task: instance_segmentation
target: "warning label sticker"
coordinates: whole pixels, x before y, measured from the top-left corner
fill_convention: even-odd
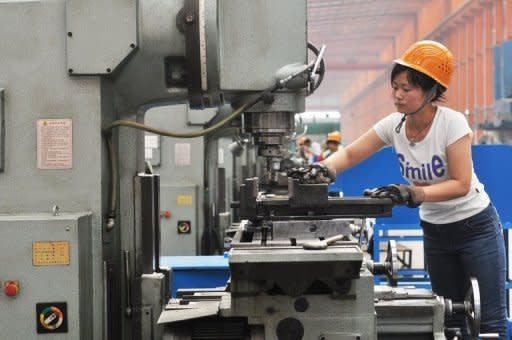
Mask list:
[[[41,119],[37,121],[37,169],[72,169],[72,119]]]
[[[32,247],[32,254],[33,266],[49,266],[70,265],[70,245],[68,241],[41,241],[39,242],[33,242]]]

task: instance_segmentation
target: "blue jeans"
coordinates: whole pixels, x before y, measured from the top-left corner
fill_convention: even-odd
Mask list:
[[[491,203],[487,208],[473,216],[453,223],[443,224],[432,224],[421,220],[424,237],[425,262],[430,276],[433,291],[438,295],[449,298],[454,302],[463,302],[469,283],[469,277],[476,277],[479,283],[482,314],[481,333],[500,333],[500,338],[505,339],[506,331],[506,294],[505,290],[506,268],[505,247],[501,224],[496,210]],[[460,327],[465,335],[464,318],[462,314],[446,322],[447,327]]]

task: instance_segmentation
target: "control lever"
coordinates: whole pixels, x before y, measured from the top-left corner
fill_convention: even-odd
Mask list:
[[[378,262],[376,263],[371,260],[368,260],[367,267],[372,274],[377,275],[385,275],[387,278],[390,286],[396,287],[398,283],[398,263],[397,246],[395,240],[389,240],[388,242],[387,253],[386,257],[385,262]]]
[[[263,225],[261,227],[261,244],[262,246],[266,246],[267,244],[268,235],[272,228],[272,224],[271,222],[269,223],[263,223]]]
[[[125,315],[126,317],[130,317],[132,316],[132,312],[131,291],[131,275],[130,254],[128,250],[124,250],[123,253],[123,258],[125,270],[125,274],[126,294],[125,299],[126,297],[126,302]]]
[[[317,240],[305,242],[303,245],[303,249],[308,250],[321,250],[326,249],[331,245],[344,238],[345,236],[341,234],[322,240]]]
[[[451,299],[444,298],[445,310],[445,319],[451,317],[456,313],[464,313],[466,317],[468,328],[468,334],[471,339],[485,338],[490,339],[494,338],[499,339],[499,334],[480,334],[481,316],[481,305],[478,281],[475,277],[471,277],[469,287],[465,295],[464,301],[460,302],[452,302]]]
[[[322,45],[322,46],[318,55],[315,61],[315,63],[311,72],[312,76],[313,82],[316,82],[316,78],[317,78],[316,74],[324,55],[326,49],[326,45]]]

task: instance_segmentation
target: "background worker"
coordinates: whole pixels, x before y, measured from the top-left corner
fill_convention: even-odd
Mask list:
[[[322,155],[322,156],[324,160],[326,159],[333,154],[339,149],[341,141],[341,135],[339,131],[336,131],[332,132],[327,135],[326,144],[326,148]]]
[[[295,158],[297,162],[302,165],[307,165],[313,163],[313,154],[311,150],[311,148],[312,142],[310,138],[304,136],[299,138],[298,143],[297,153]]]
[[[501,339],[505,339],[506,325],[505,276],[506,271],[504,242],[500,220],[494,206],[474,172],[471,155],[471,140],[472,132],[464,115],[449,108],[438,105],[449,85],[454,70],[454,59],[452,53],[442,44],[432,41],[419,41],[411,46],[395,64],[391,74],[392,95],[397,112],[392,113],[380,121],[372,128],[348,146],[341,149],[323,162],[331,178],[337,173],[356,165],[386,145],[391,145],[395,149],[401,172],[408,185],[391,185],[371,191],[371,196],[391,198],[395,203],[420,208],[420,223],[423,229],[425,257],[433,291],[438,295],[457,301],[463,301],[470,277],[477,277],[480,289],[482,314],[481,333],[499,333]],[[464,315],[447,321],[447,327],[460,327],[465,335]]]

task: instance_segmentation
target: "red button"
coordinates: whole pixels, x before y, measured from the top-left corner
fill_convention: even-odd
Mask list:
[[[166,218],[170,218],[171,216],[171,212],[168,210],[164,211],[161,213],[162,216]]]
[[[12,297],[17,296],[19,292],[19,289],[17,284],[13,282],[8,282],[10,283],[7,283],[4,289],[5,296],[6,295]]]

